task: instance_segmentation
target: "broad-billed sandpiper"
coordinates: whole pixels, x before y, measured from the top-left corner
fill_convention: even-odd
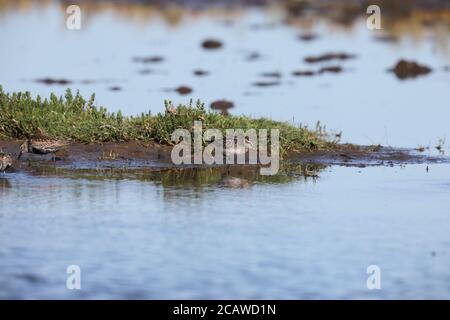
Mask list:
[[[246,188],[250,187],[250,184],[248,180],[240,178],[229,176],[222,179],[221,184],[226,187],[231,188]]]
[[[8,168],[12,166],[12,159],[11,155],[10,155],[6,153],[0,152],[0,172],[4,173]]]
[[[18,158],[19,160],[23,153],[43,154],[47,154],[51,153],[53,161],[55,161],[55,153],[70,143],[64,140],[45,138],[35,138],[33,139],[28,139],[23,142],[20,147],[20,152]]]

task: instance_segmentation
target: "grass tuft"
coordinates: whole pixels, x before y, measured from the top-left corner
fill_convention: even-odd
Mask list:
[[[141,114],[137,116],[124,116],[120,111],[116,113],[108,112],[106,108],[96,106],[94,93],[87,101],[78,92],[74,95],[69,88],[63,97],[58,97],[52,93],[48,99],[43,99],[39,96],[33,98],[29,92],[5,93],[0,85],[0,135],[11,138],[31,138],[35,135],[45,133],[48,137],[69,139],[83,143],[120,142],[130,141],[155,142],[169,145],[173,143],[170,138],[173,131],[179,128],[192,130],[195,119],[203,121],[203,129],[214,128],[222,130],[225,135],[225,129],[280,129],[280,153],[293,152],[306,152],[331,149],[338,141],[331,141],[320,125],[313,130],[303,127],[264,118],[255,119],[245,116],[225,116],[215,112],[205,110],[204,104],[199,101],[193,106],[192,101],[187,105],[171,106],[171,102],[166,102],[166,111],[153,116],[150,112]]]

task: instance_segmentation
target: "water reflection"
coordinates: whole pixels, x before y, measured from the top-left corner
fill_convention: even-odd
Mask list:
[[[0,196],[5,193],[11,188],[11,184],[8,179],[8,178],[0,176]]]
[[[386,298],[444,298],[450,296],[448,285],[449,274],[448,235],[450,201],[448,183],[449,166],[431,165],[428,173],[423,166],[356,168],[334,167],[321,173],[320,183],[304,182],[298,179],[286,184],[254,184],[248,189],[230,189],[211,186],[198,193],[191,185],[181,186],[169,180],[167,188],[160,183],[131,179],[113,179],[95,180],[42,176],[30,177],[19,172],[8,176],[13,188],[0,202],[0,270],[0,298],[147,298],[152,299],[239,298],[243,299]],[[65,269],[73,263],[81,266],[83,273],[83,290],[76,292],[66,289]],[[365,273],[367,266],[376,263],[383,269],[383,290],[367,291]]]
[[[153,1],[101,1],[85,0],[77,2],[82,8],[84,21],[89,25],[89,21],[96,16],[112,12],[117,16],[135,23],[144,24],[155,19],[161,19],[170,25],[180,25],[186,17],[193,18],[206,15],[221,21],[226,25],[231,25],[234,19],[243,13],[248,8],[264,6],[270,12],[275,15],[280,12],[285,16],[284,22],[305,30],[312,30],[321,20],[325,20],[333,25],[333,29],[340,26],[344,30],[352,31],[359,19],[366,17],[367,1],[355,1],[349,2],[344,0],[317,1],[302,1],[292,0],[272,1],[268,0],[250,1],[205,1],[201,0],[179,1],[169,1],[165,0]],[[387,33],[383,39],[395,39],[399,36],[408,35],[418,40],[426,36],[427,31],[432,30],[437,39],[441,49],[447,49],[447,36],[450,23],[450,9],[446,0],[435,0],[431,2],[412,0],[374,0],[369,5],[379,5],[383,10],[383,18],[384,28]],[[4,0],[0,2],[0,14],[4,15],[11,11],[25,12],[40,9],[46,9],[58,3],[62,14],[71,3],[67,1],[43,0],[22,0],[18,1]],[[277,23],[255,23],[250,27],[255,30],[261,30],[275,28]],[[301,37],[304,40],[315,40],[316,36]]]
[[[209,167],[188,167],[160,168],[156,167],[152,168],[134,169],[121,168],[95,169],[69,169],[43,165],[39,166],[34,166],[27,171],[31,177],[57,177],[77,180],[78,179],[84,179],[90,181],[109,181],[132,180],[153,182],[166,188],[182,188],[189,187],[193,190],[202,191],[202,189],[212,186],[217,187],[225,177],[234,177],[248,180],[253,183],[262,184],[279,184],[290,183],[301,179],[314,181],[319,178],[320,173],[328,166],[319,164],[305,164],[285,162],[281,164],[280,169],[276,175],[265,176],[260,174],[260,167],[253,165],[236,165]]]

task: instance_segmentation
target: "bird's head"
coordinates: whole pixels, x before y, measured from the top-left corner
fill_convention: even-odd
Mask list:
[[[23,153],[27,153],[29,148],[29,141],[28,139],[24,141],[20,146],[20,150],[19,152],[18,159],[20,159]]]

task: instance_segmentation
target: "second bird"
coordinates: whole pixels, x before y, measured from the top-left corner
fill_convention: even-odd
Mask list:
[[[23,153],[44,154],[49,154],[51,153],[53,157],[53,161],[55,161],[55,153],[65,146],[69,145],[69,142],[63,140],[46,138],[39,138],[35,139],[28,139],[21,144],[18,159],[20,159]]]

